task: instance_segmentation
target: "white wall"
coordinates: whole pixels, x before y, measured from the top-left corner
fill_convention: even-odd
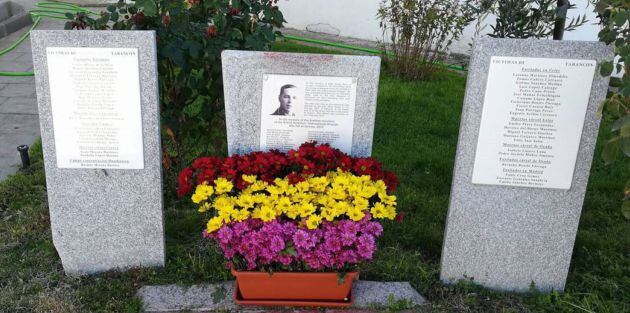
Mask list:
[[[285,25],[289,27],[304,30],[310,25],[321,24],[327,24],[338,30],[340,36],[351,37],[375,41],[383,41],[382,31],[379,26],[379,21],[376,15],[381,0],[280,0],[279,5],[288,23]],[[572,0],[577,7],[569,12],[569,18],[585,14],[589,22],[572,32],[565,32],[564,39],[569,40],[597,41],[597,35],[599,31],[598,20],[593,12],[593,7],[588,0]],[[465,30],[460,40],[452,44],[451,51],[461,53],[467,53],[475,31],[474,25],[469,25]],[[495,16],[489,16],[486,22],[494,22]],[[483,30],[487,32],[492,31],[489,25]]]

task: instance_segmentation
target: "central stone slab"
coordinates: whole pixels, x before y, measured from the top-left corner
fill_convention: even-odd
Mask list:
[[[370,56],[330,55],[225,50],[222,56],[228,147],[229,154],[244,154],[254,151],[274,149],[285,151],[294,148],[307,141],[326,143],[351,155],[364,157],[371,155],[373,133],[380,68],[380,57]]]

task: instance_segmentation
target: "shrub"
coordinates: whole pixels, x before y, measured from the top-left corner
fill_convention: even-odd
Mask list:
[[[441,56],[445,53],[453,41],[458,39],[467,25],[478,17],[483,9],[482,1],[476,0],[467,0],[463,2],[447,0],[383,0],[380,5],[378,15],[384,35],[389,32],[391,44],[391,51],[395,57],[387,60],[390,67],[396,75],[411,79],[427,79],[434,73]]]
[[[157,35],[158,64],[163,145],[165,150],[164,163],[167,169],[174,161],[179,169],[196,156],[220,152],[224,150],[224,124],[220,53],[225,49],[268,50],[270,45],[280,33],[272,28],[281,26],[285,21],[276,4],[278,0],[221,0],[217,1],[187,0],[138,0],[130,3],[120,0],[117,4],[108,6],[96,19],[84,13],[68,17],[73,19],[65,24],[67,29],[155,30]]]
[[[488,36],[499,38],[544,38],[553,34],[554,26],[557,19],[566,17],[566,10],[575,8],[575,5],[568,4],[565,8],[557,8],[557,0],[493,0],[489,10],[497,16],[495,24],[491,26],[493,32]],[[588,22],[585,15],[569,20],[569,24],[564,27],[564,31],[571,31]]]
[[[614,44],[615,58],[617,62],[606,62],[601,65],[600,72],[603,76],[610,76],[615,72],[617,77],[611,77],[609,91],[607,99],[600,107],[601,113],[605,114],[605,118],[610,119],[612,123],[611,131],[615,134],[606,144],[601,155],[607,165],[614,162],[621,153],[630,156],[630,78],[628,74],[630,70],[630,45],[630,7],[627,1],[621,0],[600,0],[596,2],[595,8],[603,28],[598,35],[600,40],[608,44]],[[622,211],[626,218],[630,220],[630,182],[627,182],[625,190],[625,197],[623,202]]]

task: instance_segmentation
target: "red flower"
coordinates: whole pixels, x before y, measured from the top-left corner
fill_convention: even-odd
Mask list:
[[[162,17],[162,24],[166,27],[168,27],[170,25],[171,19],[169,12],[165,12],[167,13]]]
[[[142,11],[137,13],[133,15],[132,15],[131,19],[133,20],[134,24],[139,25],[140,25],[144,24],[145,18],[145,16],[143,12]]]
[[[207,28],[205,33],[206,37],[211,38],[212,38],[216,37],[218,33],[217,28],[217,27],[213,25],[209,25]]]
[[[233,7],[230,6],[228,9],[227,15],[230,16],[238,15],[240,13],[240,9]]]
[[[178,186],[177,193],[179,197],[182,197],[190,192],[191,192],[192,188],[191,180],[194,173],[193,169],[191,168],[185,168],[180,174],[178,180]]]
[[[404,212],[400,212],[396,215],[395,220],[396,222],[400,224],[403,223],[404,217],[405,219],[406,213]]]
[[[399,182],[399,181],[396,175],[392,172],[384,172],[384,181],[387,186],[388,193],[389,192],[394,192],[396,189]]]

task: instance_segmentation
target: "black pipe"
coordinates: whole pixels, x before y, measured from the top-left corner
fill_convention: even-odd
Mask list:
[[[570,6],[569,0],[558,0],[557,2],[556,17],[554,25],[553,34],[553,40],[562,40],[563,38],[564,31],[567,13]]]
[[[29,146],[27,145],[20,145],[17,147],[17,151],[19,152],[21,158],[22,166],[23,167],[20,168],[25,169],[30,166],[30,160],[28,152],[29,148]]]

